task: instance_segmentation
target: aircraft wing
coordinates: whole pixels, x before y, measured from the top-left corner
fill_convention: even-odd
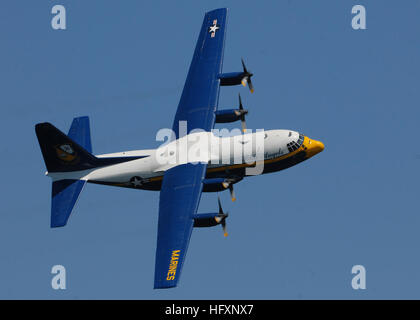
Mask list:
[[[205,172],[206,164],[187,164],[172,168],[165,173],[160,196],[159,211],[158,233],[155,268],[155,289],[175,287],[178,281],[187,250],[194,223],[193,215],[197,212],[202,190],[202,182]]]
[[[202,190],[202,185],[207,165],[202,163],[194,164],[189,163],[174,167],[165,172],[160,193],[158,230],[155,269],[155,278],[154,285],[155,289],[175,287],[178,282],[188,246],[194,223],[194,216],[197,212]],[[209,132],[213,127],[215,120],[215,111],[217,110],[220,81],[218,77],[221,72],[226,23],[227,9],[223,8],[206,13],[178,108],[174,119],[173,130],[179,139],[179,121],[187,121],[187,133],[194,129],[199,128]]]
[[[222,71],[223,55],[225,38],[227,11],[226,7],[206,13],[194,53],[193,57],[173,124],[173,130],[179,139],[179,121],[187,121],[188,133],[192,130],[197,128],[209,131],[213,128],[215,120],[215,112],[217,109],[220,85],[219,75]]]

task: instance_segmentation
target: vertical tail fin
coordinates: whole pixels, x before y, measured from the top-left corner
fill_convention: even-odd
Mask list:
[[[90,169],[96,167],[96,157],[91,154],[92,149],[90,139],[89,120],[87,116],[74,119],[69,132],[69,136],[67,136],[50,123],[41,123],[36,125],[35,129],[44,159],[48,172],[69,172]]]
[[[85,116],[84,117],[80,117],[74,118],[72,124],[68,133],[68,137],[77,143],[87,151],[92,154],[92,149],[90,131],[89,117]]]
[[[49,123],[40,123],[35,126],[36,133],[44,159],[47,169],[50,173],[57,172],[68,172],[86,170],[120,163],[144,157],[145,156],[129,157],[116,157],[98,158],[91,154],[92,150],[88,117],[80,117],[73,120],[68,136]]]

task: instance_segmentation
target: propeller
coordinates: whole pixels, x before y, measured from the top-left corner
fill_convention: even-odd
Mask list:
[[[226,218],[228,217],[228,213],[224,213],[224,212],[221,205],[220,198],[219,196],[218,198],[219,213],[218,216],[214,219],[216,219],[216,222],[221,224],[224,234],[225,237],[229,236],[228,235],[226,228]]]
[[[229,188],[230,193],[232,202],[236,201],[236,197],[233,187],[233,181],[230,179],[226,179],[226,181],[222,183],[222,184],[225,189]]]
[[[238,94],[239,98],[239,106],[240,118],[241,122],[242,130],[245,134],[246,130],[246,126],[245,115],[248,114],[248,110],[244,110],[243,108],[241,96],[242,95]]]
[[[243,71],[244,77],[243,77],[241,82],[243,86],[246,86],[246,83],[248,83],[248,86],[252,94],[254,92],[254,88],[252,83],[251,78],[253,75],[252,73],[248,71],[246,67],[243,59],[241,59],[243,68]]]

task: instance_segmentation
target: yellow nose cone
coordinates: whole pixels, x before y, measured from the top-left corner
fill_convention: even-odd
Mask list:
[[[307,138],[307,142],[308,141],[306,144],[307,148],[307,156],[310,157],[311,157],[323,151],[324,149],[325,148],[323,143],[322,142]]]

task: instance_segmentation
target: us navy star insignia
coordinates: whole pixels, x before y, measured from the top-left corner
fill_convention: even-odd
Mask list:
[[[132,180],[130,180],[131,184],[135,187],[138,187],[142,185],[142,181],[141,178],[140,178],[136,176],[130,179]]]
[[[209,27],[208,31],[211,35],[212,38],[214,38],[216,33],[220,28],[220,25],[217,24],[217,19],[216,19],[214,20],[213,21],[213,25]]]

